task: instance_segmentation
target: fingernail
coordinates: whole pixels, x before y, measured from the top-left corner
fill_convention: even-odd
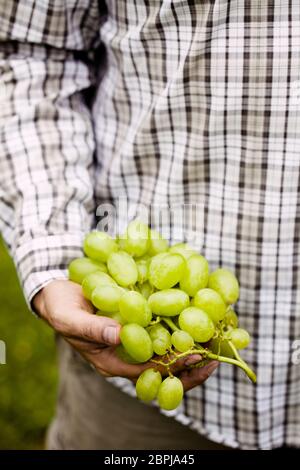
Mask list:
[[[104,329],[103,334],[103,339],[105,343],[110,344],[116,344],[117,342],[117,329],[113,326],[108,326]]]
[[[187,356],[189,357],[185,360],[185,366],[188,366],[196,364],[202,360],[202,356],[197,354],[194,354],[194,355]]]

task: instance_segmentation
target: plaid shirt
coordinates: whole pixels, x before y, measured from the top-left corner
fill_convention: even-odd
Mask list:
[[[208,259],[212,268],[222,265],[231,268],[240,279],[241,293],[237,308],[243,326],[251,332],[253,342],[243,356],[258,373],[258,386],[253,386],[241,371],[223,364],[206,384],[189,392],[176,418],[212,439],[243,448],[270,448],[283,445],[300,446],[300,366],[292,362],[293,341],[300,339],[300,262],[299,255],[300,213],[300,0],[196,0],[192,1],[150,0],[109,0],[105,1],[89,0],[1,0],[0,8],[0,228],[14,258],[28,299],[52,279],[65,276],[68,262],[81,253],[82,236],[94,223],[95,207],[101,202],[113,202],[121,196],[133,203],[167,205],[195,202],[201,226],[194,244]],[[172,241],[177,227],[166,219]]]

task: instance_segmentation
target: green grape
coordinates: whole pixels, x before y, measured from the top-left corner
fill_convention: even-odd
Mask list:
[[[92,295],[93,290],[97,287],[101,285],[110,285],[117,286],[116,282],[107,274],[99,271],[90,274],[85,277],[82,283],[82,287],[83,293],[86,298],[90,300]]]
[[[119,359],[120,359],[124,362],[128,363],[129,364],[139,364],[140,362],[132,358],[125,349],[123,345],[121,344],[116,347],[115,352]]]
[[[149,280],[152,285],[158,289],[168,289],[172,287],[178,283],[182,277],[185,267],[185,261],[183,257],[178,254],[173,254],[163,253],[156,256],[151,260],[149,271]]]
[[[234,358],[234,355],[232,350],[227,340],[218,338],[214,338],[210,341],[209,348],[213,353],[218,355],[223,356],[230,358]]]
[[[172,410],[177,408],[180,404],[183,398],[184,389],[181,381],[176,377],[167,377],[161,384],[158,390],[157,396],[159,405],[161,409],[168,410]]]
[[[210,274],[209,279],[208,287],[214,290],[220,294],[226,304],[234,304],[237,300],[239,296],[239,285],[237,280],[233,273],[225,269],[221,268]]]
[[[198,255],[198,253],[194,250],[186,243],[178,243],[170,247],[169,252],[179,254],[185,258],[186,260],[190,258],[193,255]]]
[[[150,239],[149,248],[147,253],[151,256],[154,256],[160,253],[165,252],[168,250],[168,243],[158,232],[154,230],[150,230]]]
[[[122,326],[126,324],[127,323],[125,319],[121,316],[119,312],[103,312],[99,310],[95,313],[99,316],[103,316],[111,318],[117,322]]]
[[[172,345],[170,343],[170,346],[162,340],[160,339],[156,339],[152,341],[153,352],[159,356],[163,356],[169,351],[169,347]]]
[[[106,262],[111,253],[118,251],[118,245],[107,233],[98,231],[93,231],[86,236],[84,241],[83,248],[86,255],[91,258],[99,261]]]
[[[118,251],[120,252],[112,253],[108,259],[107,264],[108,270],[110,274],[121,287],[127,287],[133,285],[137,282],[138,275],[138,271],[135,262],[131,256],[127,253],[123,251]]]
[[[68,269],[69,279],[74,282],[81,284],[83,280],[87,275],[98,271],[101,272],[107,272],[107,268],[102,262],[90,259],[86,257],[81,257],[83,258],[78,258],[73,260],[69,265]]]
[[[119,309],[119,301],[121,297],[122,293],[121,289],[117,286],[103,285],[104,286],[99,286],[94,289],[92,293],[91,300],[94,306],[101,311],[106,312],[117,312]]]
[[[180,282],[180,288],[185,291],[188,295],[192,297],[196,294],[198,290],[206,287],[208,283],[209,273],[209,266],[207,260],[203,256],[199,255],[192,255],[187,259],[185,268],[184,273]]]
[[[224,318],[226,313],[226,305],[223,300],[221,296],[215,291],[209,288],[205,288],[198,291],[194,298],[194,306],[200,309],[205,311],[210,317],[215,324]]]
[[[126,236],[125,234],[123,235],[118,236],[116,240],[117,244],[118,244],[119,250],[123,251],[127,251],[125,249],[126,242],[125,244],[126,240]]]
[[[229,334],[232,342],[234,346],[238,349],[242,349],[246,348],[249,344],[251,339],[249,333],[245,330],[241,328],[235,328],[237,329],[232,329]]]
[[[139,292],[133,291],[128,291],[122,295],[119,304],[119,308],[121,316],[129,323],[135,323],[145,327],[149,324],[152,318],[152,313],[146,299]]]
[[[135,221],[130,222],[127,228],[125,235],[125,239],[124,248],[130,255],[134,256],[139,257],[146,253],[149,247],[149,241],[150,243],[149,234],[149,229],[147,225],[138,220],[133,220]]]
[[[139,290],[140,292],[144,297],[147,300],[153,292],[153,288],[150,284],[149,282],[146,282],[140,285],[139,286]]]
[[[172,343],[176,349],[180,352],[185,352],[192,348],[194,344],[194,341],[191,335],[185,331],[182,330],[173,332],[172,337]]]
[[[153,351],[157,354],[161,356],[166,354],[170,349],[172,345],[171,340],[171,335],[168,330],[158,323],[150,327],[148,330],[149,335],[152,341],[153,349]]]
[[[233,309],[231,308],[229,308],[226,313],[226,314],[224,318],[224,322],[228,327],[237,328],[239,323],[237,315]]]
[[[146,362],[152,357],[153,353],[152,341],[149,335],[145,329],[139,325],[134,323],[130,323],[122,327],[120,334],[121,343],[122,343],[125,349],[131,357],[137,361],[142,362]]]
[[[138,379],[136,383],[136,393],[138,398],[146,402],[150,402],[156,398],[158,393],[158,390],[162,382],[162,378],[160,372],[152,368],[149,368],[142,372]]]
[[[168,334],[170,335],[169,331],[160,323],[155,323],[157,324],[152,325],[147,328],[147,330],[149,334],[151,339],[153,340],[165,335]]]
[[[164,316],[175,316],[179,314],[186,308],[189,306],[189,296],[184,292],[179,289],[174,288],[160,291],[154,293],[149,297],[148,302],[151,309],[154,314]]]
[[[136,260],[136,264],[138,272],[138,281],[139,283],[143,283],[147,281],[148,277],[149,268],[150,260],[144,259],[138,259],[140,260]]]
[[[180,328],[190,334],[195,341],[202,343],[209,341],[213,337],[215,330],[214,324],[213,322],[207,313],[200,309],[195,307],[189,307],[182,311],[179,317],[179,324]]]
[[[111,318],[117,322],[122,326],[123,326],[128,323],[127,322],[122,316],[119,312],[114,312],[110,314],[110,318]]]

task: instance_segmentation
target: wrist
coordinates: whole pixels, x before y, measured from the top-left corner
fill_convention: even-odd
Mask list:
[[[47,287],[43,287],[35,294],[31,302],[33,310],[38,316],[44,319],[45,311],[44,291],[44,289]]]

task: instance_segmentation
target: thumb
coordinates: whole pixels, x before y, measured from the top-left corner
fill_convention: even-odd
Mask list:
[[[68,327],[68,331],[64,331],[65,335],[92,342],[109,345],[116,345],[120,343],[120,336],[121,325],[111,318],[103,316],[97,316],[86,311],[77,309],[76,312],[72,311],[72,320]]]

